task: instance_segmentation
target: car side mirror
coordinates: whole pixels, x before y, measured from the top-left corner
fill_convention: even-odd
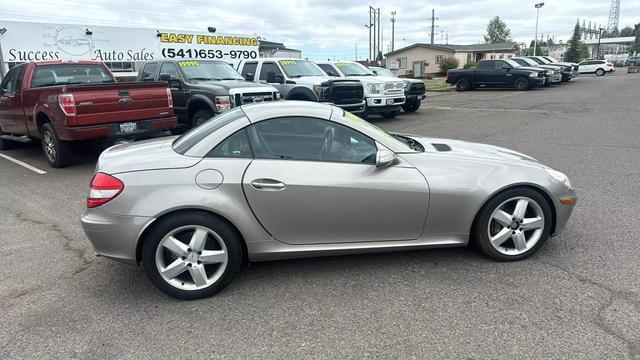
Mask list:
[[[182,89],[182,83],[180,79],[172,77],[170,74],[160,74],[159,79],[161,81],[167,82],[169,87],[170,88]]]
[[[253,73],[247,73],[244,75],[244,79],[248,81],[253,81],[254,79],[255,74]]]
[[[269,72],[267,76],[267,82],[270,83],[278,83],[283,84],[284,82],[284,76],[282,75],[276,75],[275,73],[271,72]]]
[[[376,167],[379,168],[384,168],[389,166],[393,164],[396,159],[396,154],[389,150],[385,149],[380,149],[377,151],[376,158]]]
[[[502,68],[506,70],[510,70],[512,68],[508,65],[502,65]]]

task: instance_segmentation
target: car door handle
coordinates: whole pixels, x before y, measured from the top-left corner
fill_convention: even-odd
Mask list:
[[[259,190],[273,190],[277,191],[284,190],[286,186],[285,184],[277,180],[271,179],[257,179],[253,181],[252,180],[251,184],[253,187]]]

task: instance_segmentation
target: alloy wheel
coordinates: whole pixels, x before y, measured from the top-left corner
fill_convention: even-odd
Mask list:
[[[514,85],[515,85],[516,89],[521,90],[525,90],[527,87],[527,81],[524,79],[517,79]]]
[[[542,236],[545,224],[545,217],[541,207],[537,202],[530,198],[526,197],[513,197],[501,203],[491,215],[487,229],[490,242],[494,249],[505,255],[518,255],[526,252],[533,248]]]
[[[47,157],[51,162],[55,162],[57,153],[55,143],[53,136],[49,131],[45,131],[43,135],[43,139],[45,152]]]
[[[165,235],[156,248],[155,261],[160,276],[170,285],[181,290],[197,290],[206,288],[217,282],[225,271],[229,260],[227,248],[222,238],[214,231],[206,227],[198,225],[188,225],[177,228]]]

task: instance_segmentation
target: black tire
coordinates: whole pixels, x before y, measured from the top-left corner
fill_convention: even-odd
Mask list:
[[[515,79],[513,85],[515,89],[521,91],[525,90],[529,90],[531,87],[529,80],[523,77],[520,77]]]
[[[57,135],[53,126],[51,123],[45,123],[41,129],[41,142],[42,150],[49,165],[54,168],[62,168],[70,165],[73,161],[73,154],[72,147],[70,142],[60,140]]]
[[[470,84],[468,80],[466,79],[459,79],[456,83],[456,90],[459,91],[466,91],[471,89]]]
[[[201,110],[195,111],[191,118],[190,123],[192,128],[198,127],[206,122],[210,119],[215,116],[215,114],[212,110],[208,109],[205,109]]]
[[[16,144],[15,143],[14,141],[3,139],[0,137],[0,150],[6,150],[14,148]],[[3,135],[2,129],[0,127],[0,136]]]
[[[411,113],[411,112],[415,112],[419,109],[421,105],[421,101],[415,100],[417,101],[409,102],[404,102],[406,103],[402,105],[402,109],[406,112]]]
[[[605,75],[605,71],[602,69],[597,69],[596,72],[596,76],[603,76]]]
[[[546,241],[549,237],[553,219],[550,205],[545,197],[539,192],[533,189],[524,187],[517,187],[502,192],[490,199],[481,209],[477,215],[472,228],[472,240],[480,251],[488,257],[497,261],[516,261],[525,259],[535,253]],[[491,226],[491,216],[496,209],[507,200],[518,197],[525,197],[537,203],[544,215],[544,223],[541,235],[537,243],[525,252],[515,255],[507,255],[500,252],[492,245],[489,236],[489,226]]]
[[[396,117],[400,112],[401,111],[389,111],[391,112],[386,112],[382,113],[382,115],[384,118],[391,119]]]
[[[176,298],[186,300],[194,300],[209,297],[217,293],[229,284],[238,272],[242,264],[243,252],[240,236],[235,229],[223,220],[209,213],[197,211],[178,213],[164,218],[150,230],[145,239],[142,251],[142,264],[146,274],[153,284],[161,291]],[[218,234],[226,246],[228,259],[226,267],[221,275],[216,281],[205,288],[194,290],[185,290],[174,287],[163,278],[156,265],[156,250],[163,238],[170,232],[181,227],[192,225],[205,227]]]

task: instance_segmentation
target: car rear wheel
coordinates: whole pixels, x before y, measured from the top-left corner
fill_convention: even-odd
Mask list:
[[[456,90],[459,91],[465,91],[470,89],[470,84],[468,80],[466,79],[461,79],[457,81],[456,86]]]
[[[208,110],[199,110],[194,113],[192,117],[191,122],[193,128],[197,127],[205,123],[215,115],[213,111],[206,109]]]
[[[605,75],[605,71],[602,69],[597,69],[596,71],[596,75],[599,76],[603,76]]]
[[[59,139],[52,124],[50,123],[45,123],[41,129],[41,143],[43,152],[48,163],[54,168],[61,168],[69,165],[72,161],[73,155],[72,148],[70,143]]]
[[[406,112],[413,112],[417,111],[420,107],[421,105],[421,101],[417,100],[416,101],[410,102],[406,102],[406,103],[402,105],[402,109]]]
[[[241,240],[235,229],[222,220],[210,214],[202,212],[188,212],[165,218],[150,231],[143,246],[142,258],[143,266],[147,275],[154,285],[166,294],[181,299],[190,300],[203,298],[211,296],[218,292],[228,285],[240,269],[242,258],[242,249]]]
[[[530,88],[530,84],[528,80],[524,78],[519,78],[514,81],[514,85],[515,89],[520,90],[527,90]]]
[[[498,261],[515,261],[529,257],[539,249],[549,237],[552,221],[551,208],[544,196],[531,188],[514,188],[501,193],[493,198],[482,208],[473,226],[473,237],[480,250],[489,257]]]

